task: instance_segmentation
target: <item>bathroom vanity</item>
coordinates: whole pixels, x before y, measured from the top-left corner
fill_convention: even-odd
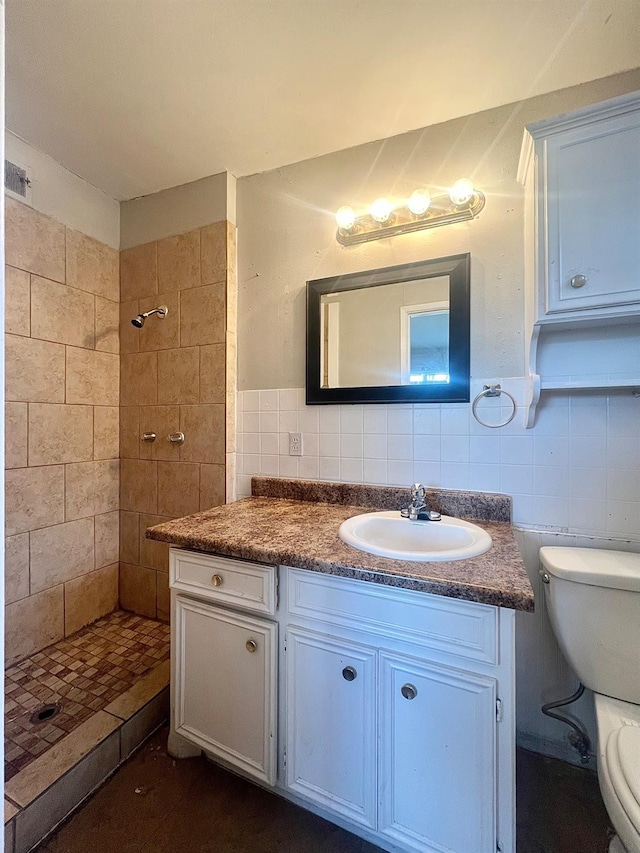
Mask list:
[[[514,610],[532,610],[533,595],[507,521],[480,521],[495,542],[490,552],[471,560],[414,564],[377,557],[351,548],[336,538],[340,522],[363,511],[357,505],[259,496],[154,527],[148,535],[174,544],[169,562],[172,597],[172,712],[170,749],[177,757],[206,752],[207,756],[391,851],[515,852],[514,807]],[[489,515],[497,509],[490,502],[484,506]]]

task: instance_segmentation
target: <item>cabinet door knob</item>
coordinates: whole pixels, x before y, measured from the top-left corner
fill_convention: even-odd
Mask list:
[[[245,644],[247,651],[251,653],[255,653],[257,649],[257,645],[256,641],[252,639],[248,639]]]
[[[587,277],[581,274],[576,274],[570,279],[570,283],[571,287],[577,289],[583,287],[587,282]]]
[[[404,698],[410,700],[414,699],[417,695],[417,690],[415,686],[411,684],[404,684],[401,689],[401,693]]]
[[[342,671],[342,675],[345,680],[350,681],[355,680],[357,676],[357,672],[355,668],[351,666],[346,666]]]
[[[212,584],[216,587],[218,587],[223,583],[223,579],[221,575],[217,574],[214,574],[211,579]]]

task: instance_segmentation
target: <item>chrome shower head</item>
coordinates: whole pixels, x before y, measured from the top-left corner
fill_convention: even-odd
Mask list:
[[[157,314],[160,319],[164,318],[168,313],[168,307],[164,305],[153,309],[147,312],[141,313],[131,320],[131,323],[137,328],[141,328],[143,327],[147,317],[153,314]]]

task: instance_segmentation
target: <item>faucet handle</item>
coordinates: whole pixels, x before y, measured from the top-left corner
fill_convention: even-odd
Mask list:
[[[423,500],[426,494],[426,490],[424,486],[419,483],[415,483],[411,488],[411,495],[413,500],[418,499]]]

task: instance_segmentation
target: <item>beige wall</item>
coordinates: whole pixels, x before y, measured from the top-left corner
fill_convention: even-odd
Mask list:
[[[121,302],[120,452],[121,456],[120,541],[120,601],[123,608],[165,620],[169,619],[168,546],[145,539],[147,526],[224,503],[228,471],[231,493],[234,479],[235,407],[235,226],[224,220],[177,235],[146,243],[120,252]],[[132,326],[131,318],[163,303],[170,310],[164,320],[152,315],[141,330]],[[170,444],[168,434],[181,431],[186,435],[184,445]],[[143,432],[155,432],[158,438],[152,444],[140,441]]]
[[[237,220],[240,237],[239,263],[238,390],[300,387],[304,385],[305,284],[307,280],[466,252],[471,252],[471,366],[474,377],[522,376],[524,371],[523,320],[523,188],[515,181],[524,124],[640,88],[640,70],[635,71],[492,110],[237,180]],[[335,240],[335,211],[345,203],[364,210],[379,195],[406,197],[417,187],[446,187],[462,176],[470,177],[487,196],[486,208],[475,221],[348,247],[341,247]]]
[[[72,228],[114,248],[118,249],[120,244],[120,204],[86,181],[66,169],[49,157],[7,130],[5,134],[5,148],[6,158],[27,170],[31,181],[31,205],[37,210]]]
[[[6,201],[6,590],[7,663],[11,663],[68,634],[116,607],[118,598],[118,367],[119,363],[118,318],[119,287],[117,251],[14,200]]]
[[[228,220],[235,223],[235,177],[225,172],[149,195],[123,202],[120,206],[120,249],[127,249],[148,242],[191,231],[216,221]]]

